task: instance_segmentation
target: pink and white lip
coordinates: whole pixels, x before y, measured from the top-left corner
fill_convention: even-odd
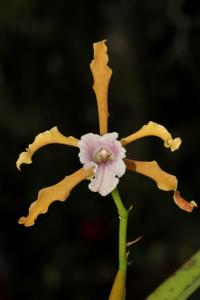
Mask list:
[[[84,168],[93,168],[94,174],[89,185],[89,189],[94,192],[99,192],[102,196],[106,196],[115,189],[119,181],[119,178],[125,174],[126,168],[125,164],[123,160],[126,156],[126,150],[118,140],[118,133],[114,132],[112,133],[108,133],[101,136],[97,134],[90,133],[83,135],[79,141],[78,145],[80,150],[79,155],[80,162],[84,165]]]

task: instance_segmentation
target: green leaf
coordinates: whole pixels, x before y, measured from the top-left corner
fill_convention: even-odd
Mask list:
[[[195,255],[191,257],[188,261],[163,283],[151,294],[147,297],[147,300],[183,300],[188,299],[188,297],[200,287],[200,249]]]

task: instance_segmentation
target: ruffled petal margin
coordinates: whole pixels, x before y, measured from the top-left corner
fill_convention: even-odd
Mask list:
[[[157,183],[157,187],[162,190],[167,191],[174,191],[174,195],[173,198],[176,205],[180,208],[188,212],[192,212],[193,208],[197,207],[197,205],[195,201],[191,201],[189,202],[186,200],[181,196],[179,191],[177,191],[178,180],[177,180],[176,176],[170,174],[162,170],[159,166],[156,161],[149,162],[145,161],[137,161],[128,159],[124,159],[125,164],[127,169],[131,170],[144,175],[152,179]]]
[[[118,159],[118,160],[111,162],[108,164],[103,164],[99,165],[94,173],[94,177],[90,179],[92,180],[91,181],[89,185],[89,189],[94,192],[98,192],[103,196],[105,196],[112,192],[116,187],[119,182],[119,178],[123,176],[126,170],[126,168],[123,160],[122,159]]]
[[[44,188],[39,191],[37,200],[32,203],[29,208],[29,212],[27,217],[21,217],[17,223],[22,224],[27,227],[34,225],[35,221],[40,214],[44,214],[47,212],[50,205],[52,203],[55,201],[65,201],[69,196],[72,189],[78,184],[85,179],[89,178],[93,175],[93,171],[90,169],[86,169],[82,168],[77,171],[71,175],[65,177],[63,180],[52,186]]]
[[[99,122],[100,130],[100,134],[102,135],[108,132],[108,92],[109,84],[112,73],[112,71],[107,64],[108,62],[107,48],[105,44],[105,40],[101,41],[93,44],[94,52],[94,58],[91,63],[90,66],[93,75],[94,81],[93,88],[96,96],[98,109]]]
[[[20,170],[20,166],[25,163],[26,164],[31,164],[32,162],[32,157],[35,152],[42,147],[46,145],[54,143],[63,144],[75,147],[78,147],[78,144],[79,140],[71,136],[67,137],[60,133],[57,127],[53,127],[53,128],[37,135],[34,140],[32,144],[30,144],[26,150],[20,154],[18,159],[16,163],[17,168]]]
[[[141,129],[134,133],[126,137],[121,139],[120,142],[121,142],[123,146],[125,146],[130,143],[138,139],[148,136],[155,136],[160,138],[164,141],[164,145],[166,148],[170,148],[172,152],[176,150],[180,147],[181,143],[181,139],[179,137],[174,139],[173,139],[171,135],[165,127],[157,123],[150,121],[148,124],[144,125]]]

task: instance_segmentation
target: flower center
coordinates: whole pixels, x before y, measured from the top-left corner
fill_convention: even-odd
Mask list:
[[[113,155],[110,151],[105,148],[102,148],[96,152],[94,156],[94,159],[96,163],[99,163],[106,162],[113,159]]]

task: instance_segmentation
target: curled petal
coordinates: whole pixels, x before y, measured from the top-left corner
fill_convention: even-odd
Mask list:
[[[193,208],[197,207],[197,205],[195,201],[191,201],[189,202],[182,197],[177,189],[178,182],[176,177],[162,170],[159,166],[156,161],[149,162],[145,162],[126,159],[124,159],[125,164],[127,169],[132,170],[136,172],[144,175],[151,178],[152,179],[156,182],[159,189],[166,191],[174,191],[174,195],[173,197],[174,201],[178,207],[188,212],[192,212]]]
[[[141,129],[134,133],[126,137],[121,139],[121,142],[123,146],[125,146],[131,142],[132,142],[143,137],[150,136],[156,136],[160,138],[164,141],[164,146],[171,149],[171,151],[175,151],[176,150],[180,147],[181,143],[181,139],[179,138],[177,138],[173,139],[171,135],[164,126],[161,125],[157,123],[150,121],[148,124],[144,125]]]
[[[35,139],[33,143],[29,145],[27,149],[19,155],[19,157],[16,163],[17,168],[20,170],[20,168],[21,164],[25,163],[26,164],[31,164],[32,162],[32,157],[35,152],[40,148],[48,144],[56,143],[61,144],[70,145],[68,146],[78,147],[78,142],[79,140],[71,136],[67,137],[60,133],[57,127],[53,127],[52,129],[39,134],[35,137]]]
[[[132,170],[136,172],[144,175],[151,178],[152,179],[156,182],[159,189],[166,191],[176,191],[178,182],[176,177],[162,170],[159,166],[156,161],[149,162],[147,161],[138,161],[134,160],[124,159],[127,169]]]
[[[22,224],[27,227],[34,225],[36,219],[37,219],[38,215],[43,214],[47,212],[50,205],[52,203],[55,201],[65,201],[68,196],[69,196],[72,189],[79,183],[83,180],[88,178],[92,176],[93,171],[91,169],[87,169],[81,168],[70,176],[66,176],[63,180],[56,184],[52,186],[44,188],[39,191],[37,200],[33,202],[30,206],[28,216],[26,217],[21,217],[17,223]]]
[[[111,291],[110,295],[108,300],[125,300],[126,290],[126,272],[122,271],[119,270],[116,275]]]
[[[108,129],[108,90],[110,79],[112,74],[112,70],[107,65],[108,61],[107,48],[105,44],[105,40],[101,41],[93,44],[94,52],[94,58],[91,63],[90,66],[93,75],[94,81],[93,88],[96,96],[98,109],[100,132],[101,135],[107,133]]]
[[[175,191],[174,194],[173,198],[175,203],[176,203],[177,206],[182,209],[188,212],[192,212],[192,211],[196,206],[197,208],[197,206],[196,202],[192,200],[192,201],[189,202],[186,200],[181,196],[179,191]]]

